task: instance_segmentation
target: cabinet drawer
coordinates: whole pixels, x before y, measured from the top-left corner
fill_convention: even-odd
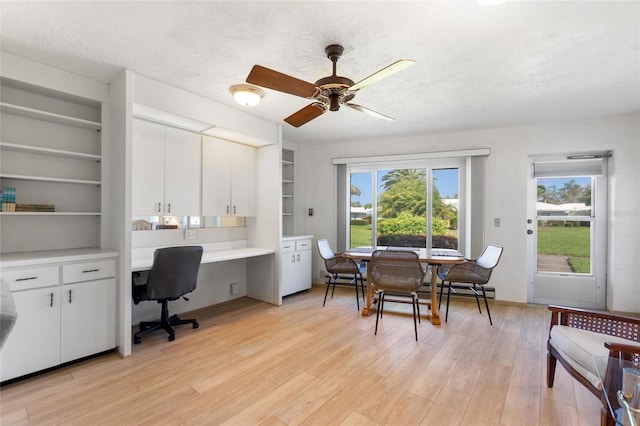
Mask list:
[[[52,266],[48,267],[32,268],[7,271],[2,271],[2,278],[6,280],[9,283],[11,291],[17,291],[37,288],[58,285],[59,283],[58,266]]]
[[[65,265],[62,266],[62,275],[63,283],[69,283],[106,278],[115,276],[115,260],[108,260],[104,261],[99,261]]]
[[[312,243],[312,239],[299,239],[301,240],[296,240],[296,249],[297,251],[304,250],[311,250]]]
[[[283,241],[282,244],[281,249],[282,253],[291,252],[296,250],[296,242],[294,241]]]

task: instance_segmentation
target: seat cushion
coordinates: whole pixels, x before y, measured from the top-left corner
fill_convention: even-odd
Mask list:
[[[332,273],[345,274],[357,274],[360,272],[358,268],[354,263],[350,262],[339,262],[331,266],[331,268],[328,268],[328,272]]]
[[[593,384],[598,390],[602,388],[594,362],[594,357],[608,357],[609,351],[604,345],[605,342],[614,342],[626,344],[636,344],[636,342],[609,335],[571,327],[559,325],[554,325],[550,333],[550,344],[562,357],[566,361],[580,374]],[[602,363],[597,366],[601,376],[604,376],[606,369],[606,363]]]

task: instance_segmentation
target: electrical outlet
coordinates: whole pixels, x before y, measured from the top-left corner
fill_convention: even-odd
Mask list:
[[[191,229],[185,229],[184,232],[184,238],[187,240],[191,240],[195,239],[195,230]]]
[[[500,227],[501,225],[501,219],[499,218],[494,218],[494,227]]]
[[[231,283],[230,286],[230,292],[232,295],[236,295],[238,292],[238,283]]]

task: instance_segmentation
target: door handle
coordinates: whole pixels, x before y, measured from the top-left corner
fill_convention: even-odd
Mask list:
[[[533,234],[533,230],[527,230],[527,234],[529,235]]]

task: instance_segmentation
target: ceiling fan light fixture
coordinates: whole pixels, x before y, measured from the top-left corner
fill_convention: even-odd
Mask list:
[[[245,84],[238,84],[230,87],[229,89],[237,103],[241,105],[250,107],[258,105],[264,96],[264,92],[260,89],[256,87]]]

